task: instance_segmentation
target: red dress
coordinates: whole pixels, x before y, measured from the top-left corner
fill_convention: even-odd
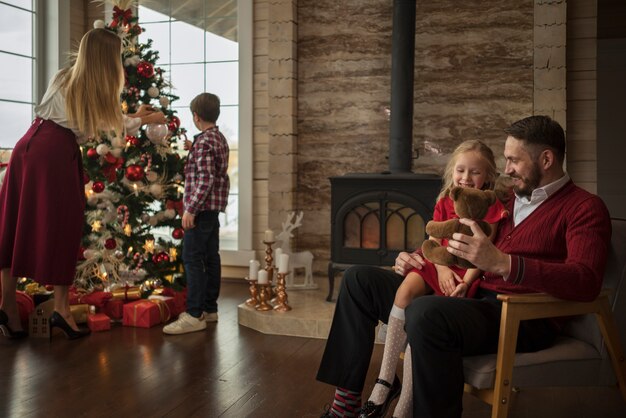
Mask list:
[[[454,203],[449,196],[445,196],[437,202],[434,210],[433,217],[433,221],[443,221],[451,219],[458,219],[459,217],[454,210]],[[433,263],[425,259],[425,264],[421,270],[413,269],[412,272],[417,272],[432,289],[436,295],[444,295],[440,288],[436,269]],[[490,206],[487,214],[483,219],[490,224],[494,224],[498,222],[503,218],[509,216],[503,204],[498,199],[494,204]],[[467,292],[466,297],[473,297],[479,286],[480,280],[474,280]],[[450,266],[448,267],[462,279],[468,270],[457,266]],[[448,241],[447,239],[442,239],[442,245],[446,246]]]
[[[73,282],[83,227],[85,202],[83,180],[82,156],[73,132],[51,121],[37,118],[26,133],[17,143],[12,153],[0,193],[0,268],[9,268],[14,277],[28,277],[42,284],[69,285]]]

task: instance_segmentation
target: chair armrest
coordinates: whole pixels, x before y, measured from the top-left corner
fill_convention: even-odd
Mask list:
[[[595,300],[588,302],[569,301],[561,299],[542,293],[516,294],[500,294],[496,297],[503,302],[503,311],[509,314],[514,313],[519,320],[523,320],[587,314],[600,311],[599,307],[604,300],[608,300],[610,289],[603,289]]]

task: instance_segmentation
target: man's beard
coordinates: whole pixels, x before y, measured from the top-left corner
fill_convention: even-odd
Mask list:
[[[523,184],[522,185],[514,184],[513,189],[517,195],[530,198],[533,192],[539,185],[542,179],[542,176],[538,166],[534,164],[532,170],[528,177],[524,178],[517,176],[511,176],[515,178],[522,180]]]

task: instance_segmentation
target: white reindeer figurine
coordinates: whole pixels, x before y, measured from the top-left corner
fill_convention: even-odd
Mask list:
[[[302,225],[303,211],[296,216],[295,212],[288,213],[286,221],[282,223],[282,231],[277,235],[277,239],[280,243],[282,252],[289,254],[289,274],[286,281],[287,288],[298,289],[317,289],[318,285],[313,280],[312,270],[313,254],[309,251],[293,253],[290,246],[290,240],[293,236],[292,231]],[[300,284],[294,284],[295,268],[304,268],[305,272],[304,282]]]

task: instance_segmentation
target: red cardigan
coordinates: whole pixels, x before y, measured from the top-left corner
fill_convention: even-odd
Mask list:
[[[508,280],[504,281],[502,276],[487,272],[481,281],[480,287],[502,293],[522,293],[543,292],[562,299],[580,301],[591,301],[597,296],[601,288],[610,244],[611,230],[610,216],[606,207],[600,198],[578,187],[570,181],[539,206],[536,210],[517,226],[513,228],[513,216],[500,220],[495,245],[502,251],[511,255],[511,270]],[[514,194],[506,206],[511,214],[513,214]]]

